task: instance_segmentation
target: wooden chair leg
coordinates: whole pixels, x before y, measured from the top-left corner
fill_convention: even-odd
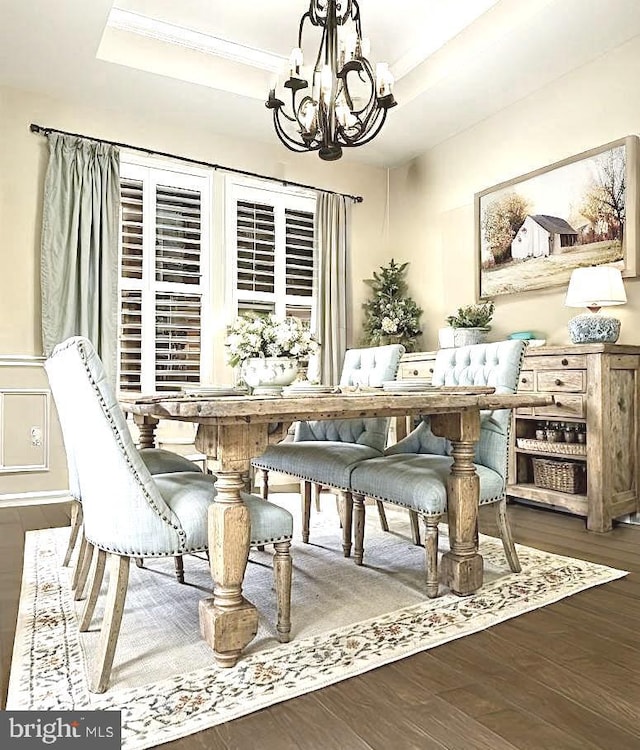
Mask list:
[[[97,549],[94,555],[94,562],[93,573],[89,592],[80,622],[79,628],[80,632],[84,632],[89,629],[103,580],[106,560],[106,552],[101,549]]]
[[[312,496],[313,502],[315,506],[316,512],[320,512],[321,508],[320,494],[322,489],[322,485],[314,482],[312,485]]]
[[[339,492],[336,496],[336,509],[338,514],[339,520],[339,526],[342,530],[344,527],[343,519],[344,513],[344,504],[342,501]]]
[[[87,543],[84,533],[84,529],[80,529],[79,536],[80,534],[80,544],[72,576],[71,588],[75,591],[85,555]]]
[[[291,624],[290,618],[291,600],[292,560],[290,552],[291,541],[274,543],[275,552],[273,561],[277,607],[277,631],[279,641],[283,643],[289,642],[290,638]]]
[[[71,506],[71,511],[70,536],[67,549],[64,556],[63,565],[68,566],[77,541],[79,532],[81,528],[83,519],[82,507],[80,501],[74,500]]]
[[[183,555],[176,555],[174,558],[175,570],[175,574],[178,582],[184,585],[184,570]]]
[[[307,481],[303,481],[301,489],[302,505],[302,539],[304,543],[309,543],[309,538],[310,514],[311,508],[311,483]]]
[[[513,540],[507,514],[507,509],[506,498],[504,498],[496,503],[496,520],[503,545],[505,554],[512,572],[517,573],[521,572],[521,566]]]
[[[351,493],[340,491],[340,503],[342,507],[342,526],[343,536],[342,540],[343,552],[344,557],[349,557],[351,553],[352,541],[353,504],[353,498]]]
[[[438,594],[438,525],[442,516],[424,516],[425,528],[425,543],[424,543],[426,555],[426,590],[428,598],[435,598]]]
[[[262,481],[261,496],[264,500],[268,500],[269,486],[269,482],[268,478],[269,474],[268,470],[264,469],[262,471]]]
[[[94,693],[104,693],[108,685],[123,613],[128,582],[129,568],[129,557],[109,553],[108,557],[109,575],[109,582],[105,605],[105,612],[100,637],[97,659],[89,684],[89,690]]]
[[[419,523],[419,517],[416,511],[410,510],[409,514],[411,526],[412,542],[417,546],[421,546],[421,541]]]
[[[356,565],[363,565],[364,541],[365,513],[364,496],[355,494],[352,497],[353,506],[352,510],[353,520],[354,546],[354,561]]]
[[[376,504],[380,523],[381,528],[383,532],[388,532],[389,528],[385,510],[383,502],[379,500],[376,500]]]
[[[84,592],[89,573],[91,566],[94,550],[94,546],[90,543],[86,541],[83,558],[81,564],[76,587],[74,593],[74,599],[77,601],[84,599]]]

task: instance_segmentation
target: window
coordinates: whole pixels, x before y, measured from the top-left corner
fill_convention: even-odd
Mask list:
[[[315,197],[284,190],[247,185],[229,181],[227,211],[228,237],[227,245],[234,258],[231,286],[236,315],[252,311],[272,313],[283,317],[289,315],[307,320],[311,323],[315,320],[317,277],[314,232]]]
[[[199,383],[206,365],[202,342],[208,341],[209,321],[209,228],[211,181],[207,174],[159,169],[151,166],[122,162],[121,167],[121,229],[119,367],[119,383],[121,391],[172,391],[188,384]]]

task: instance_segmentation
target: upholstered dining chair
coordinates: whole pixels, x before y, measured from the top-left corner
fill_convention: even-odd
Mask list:
[[[438,548],[438,525],[447,511],[447,480],[452,462],[449,441],[433,435],[426,418],[405,438],[387,449],[384,456],[362,461],[351,471],[350,488],[352,493],[355,531],[354,558],[356,564],[362,564],[364,551],[365,497],[406,508],[424,519],[428,597],[436,597],[438,592],[437,554]],[[511,340],[440,350],[436,356],[433,377],[433,385],[455,385],[494,386],[497,393],[515,393],[526,344],[522,341]],[[480,438],[476,448],[475,465],[480,481],[480,506],[494,504],[500,534],[508,562],[513,572],[519,572],[521,568],[511,534],[506,511],[506,490],[511,410],[482,411]]]
[[[97,658],[91,669],[89,688],[92,692],[104,692],[108,685],[124,608],[128,579],[130,558],[166,557],[208,550],[207,510],[215,495],[214,478],[201,472],[180,472],[152,475],[135,446],[113,391],[106,379],[102,364],[88,339],[74,337],[57,346],[45,364],[51,389],[57,408],[66,448],[71,453],[77,490],[82,503],[86,542],[96,554],[93,578],[80,623],[80,630],[88,630],[100,591],[105,565],[109,566],[109,580]],[[274,573],[277,603],[277,631],[280,641],[289,640],[290,618],[292,516],[287,510],[245,493],[242,498],[249,508],[252,546],[274,544]]]
[[[263,499],[268,496],[268,472],[273,471],[296,477],[302,481],[302,541],[308,544],[309,536],[312,483],[318,493],[321,486],[337,490],[343,530],[343,554],[348,557],[351,551],[352,503],[349,484],[351,470],[359,461],[382,455],[386,442],[389,422],[388,418],[304,421],[296,423],[293,440],[269,446],[263,454],[252,461],[253,467],[263,470]],[[400,359],[405,350],[401,344],[346,350],[339,386],[381,387],[383,382],[395,379]]]
[[[70,535],[63,562],[63,566],[68,566],[75,548],[80,540],[78,553],[72,579],[72,588],[76,593],[76,599],[82,598],[90,563],[86,542],[83,530],[83,519],[82,504],[72,451],[65,446],[67,461],[70,493],[72,500],[70,518]],[[140,456],[152,475],[165,473],[186,472],[200,472],[198,465],[185,457],[167,450],[154,448],[139,449]],[[184,570],[182,556],[175,556],[175,563],[176,578],[180,583],[184,583]],[[142,558],[137,558],[138,565],[142,565]]]

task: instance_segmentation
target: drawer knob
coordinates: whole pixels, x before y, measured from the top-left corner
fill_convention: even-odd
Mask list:
[[[416,376],[420,373],[419,372],[418,370],[414,370],[413,373],[414,376]]]
[[[562,408],[563,405],[561,401],[555,400],[555,406]]]
[[[429,372],[432,374],[434,371],[434,369],[433,368],[429,368]]]
[[[561,361],[561,363],[563,366],[567,366],[569,363],[567,359],[565,358],[564,357]]]
[[[524,378],[521,378],[521,382],[524,384],[525,384],[529,381],[528,380],[526,377],[522,377]]]
[[[557,377],[554,381],[555,385],[557,386],[561,386],[562,384],[562,380],[558,378]]]

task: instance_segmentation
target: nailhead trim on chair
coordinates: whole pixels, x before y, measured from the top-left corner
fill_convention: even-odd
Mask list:
[[[147,490],[136,468],[131,461],[127,453],[126,448],[120,437],[117,427],[110,413],[106,403],[92,374],[88,362],[86,351],[84,346],[81,342],[71,341],[65,348],[76,346],[79,352],[89,380],[97,395],[103,411],[113,430],[117,445],[118,445],[124,458],[138,480],[140,487],[150,506],[165,523],[176,531],[181,541],[179,548],[172,556],[186,551],[186,533],[182,527],[177,525],[159,509],[155,501]],[[133,555],[142,553],[128,553],[120,551],[116,549],[109,549],[109,551],[121,554],[128,554]]]
[[[296,473],[286,471],[287,476],[291,476],[304,481],[310,481],[308,482],[318,483],[317,477],[315,478]],[[340,486],[326,482],[322,482],[322,485],[345,491],[349,491],[349,487]],[[252,461],[252,466],[259,469],[270,471],[275,471],[277,474],[277,470],[270,467],[262,466],[259,463]]]

